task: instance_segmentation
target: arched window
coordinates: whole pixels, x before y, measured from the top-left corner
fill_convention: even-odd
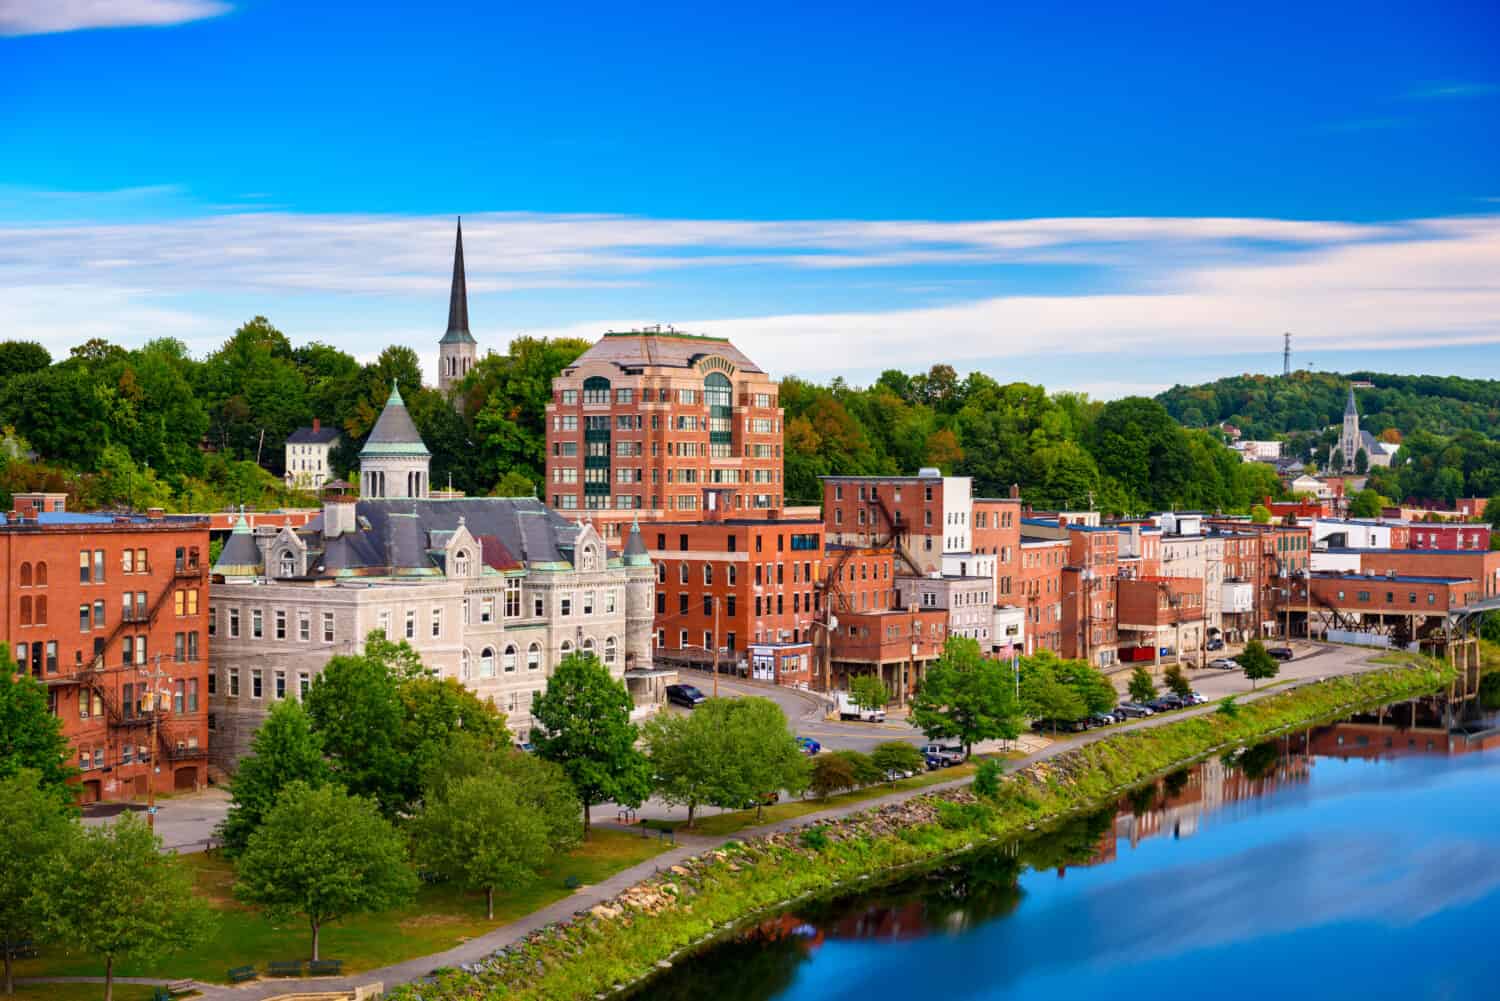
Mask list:
[[[23,562],[20,567],[19,574],[19,587],[28,587],[32,585],[32,565],[28,562]]]
[[[527,657],[527,664],[528,670],[539,670],[541,666],[541,653],[539,645],[533,641],[529,646]]]
[[[284,577],[291,577],[295,575],[296,565],[294,553],[290,550],[283,550],[279,559],[279,576]]]
[[[466,577],[470,575],[470,566],[471,558],[468,550],[459,550],[455,556],[455,576]]]
[[[460,680],[468,680],[471,675],[471,652],[466,648],[461,651],[460,668]]]
[[[44,595],[38,595],[34,600],[35,613],[34,618],[35,624],[40,625],[47,625],[47,597]]]
[[[579,564],[580,571],[592,571],[596,569],[595,562],[595,548],[591,545],[587,545],[582,548]]]
[[[568,640],[563,640],[560,646],[560,651],[563,657],[565,657],[572,652],[573,648],[572,642]]]
[[[517,648],[513,645],[507,645],[504,650],[503,659],[503,669],[505,673],[511,673],[515,672],[517,664]]]
[[[20,624],[24,626],[31,624],[32,616],[32,600],[30,596],[23,596],[20,600]]]
[[[606,638],[604,645],[604,665],[611,666],[616,662],[617,643],[616,638],[612,636]]]
[[[595,652],[595,643],[592,637],[585,637],[582,642],[582,652],[591,655]]]
[[[495,672],[495,655],[492,648],[486,647],[481,651],[480,662],[480,678],[486,678],[493,677]]]
[[[583,388],[583,404],[610,404],[610,381],[602,377],[595,376],[584,379]]]
[[[704,381],[704,399],[706,404],[711,407],[732,407],[732,385],[729,379],[721,373],[715,372],[709,374]]]
[[[47,566],[45,561],[40,561],[36,564],[34,578],[34,584],[39,587],[47,585]]]

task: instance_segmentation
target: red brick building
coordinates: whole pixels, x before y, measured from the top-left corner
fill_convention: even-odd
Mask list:
[[[1062,647],[1062,574],[1068,558],[1069,544],[1067,540],[1026,535],[1021,538],[1017,565],[1014,572],[1015,590],[1012,600],[1025,610],[1025,653],[1029,655],[1043,649],[1060,652]]]
[[[1500,594],[1500,551],[1392,549],[1345,551],[1359,554],[1361,572],[1366,574],[1460,578],[1475,581],[1480,597],[1485,598]]]
[[[1433,550],[1475,550],[1486,551],[1490,548],[1491,527],[1481,523],[1449,523],[1417,522],[1405,527],[1407,546],[1412,549]],[[1392,547],[1400,546],[1392,530]]]
[[[707,503],[724,502],[734,511],[782,508],[782,417],[776,382],[725,339],[652,329],[607,334],[553,380],[553,398],[547,409],[547,500],[564,515],[587,510],[608,538],[620,538],[619,527],[638,515],[642,521],[695,518]]]
[[[1006,498],[974,498],[972,506],[972,551],[976,557],[990,557],[993,563],[995,583],[994,592],[996,605],[1015,604],[1020,555],[1021,506],[1020,497]]]
[[[926,670],[941,653],[947,634],[948,609],[894,609],[885,612],[850,613],[837,615],[837,636],[833,639],[830,674],[832,690],[846,689],[851,678],[868,674],[879,676],[900,704],[910,697]]]
[[[208,638],[207,610],[208,520],[195,517],[83,514],[66,512],[59,495],[17,495],[16,510],[0,524],[0,555],[4,585],[4,637],[22,670],[48,687],[51,707],[76,752],[83,798],[88,801],[145,795],[149,782],[159,791],[199,788],[206,782]]]
[[[1069,544],[1068,562],[1063,568],[1061,587],[1062,595],[1061,656],[1082,659],[1099,668],[1106,668],[1116,663],[1118,646],[1117,617],[1117,584],[1119,573],[1119,531],[1112,526],[1067,525],[1065,529]]]
[[[657,572],[655,603],[656,654],[666,662],[699,664],[710,660],[718,649],[721,665],[733,662],[752,670],[752,655],[775,661],[775,680],[785,684],[810,683],[813,671],[813,623],[821,617],[822,597],[819,583],[823,560],[822,523],[815,519],[730,517],[701,521],[659,521],[640,529]]]
[[[937,469],[921,470],[917,476],[831,476],[823,478],[823,514],[826,537],[831,544],[859,546],[893,545],[904,548],[915,568],[923,574],[944,571],[944,557],[973,553],[971,480],[967,477],[944,477]]]
[[[1172,651],[1179,660],[1202,647],[1205,612],[1204,579],[1192,577],[1141,576],[1117,581],[1118,610],[1117,627],[1122,637],[1122,644],[1159,651],[1163,649]]]

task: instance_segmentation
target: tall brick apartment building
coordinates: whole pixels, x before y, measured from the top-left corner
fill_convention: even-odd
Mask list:
[[[707,504],[722,500],[736,511],[783,508],[782,414],[776,382],[725,339],[655,329],[608,333],[553,380],[553,401],[547,406],[547,498],[553,508],[572,518],[586,514],[607,538],[621,538],[620,528],[639,515],[641,521],[699,518]]]
[[[15,511],[0,521],[0,563],[3,567],[3,634],[21,670],[46,685],[51,705],[75,751],[85,801],[145,795],[149,782],[159,791],[197,788],[206,782],[207,740],[207,586],[208,522],[205,518],[71,513],[61,494],[22,494],[15,497]]]

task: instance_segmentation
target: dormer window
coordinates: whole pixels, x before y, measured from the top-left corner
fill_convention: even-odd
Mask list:
[[[470,576],[471,570],[471,557],[469,551],[465,550],[460,550],[456,553],[454,561],[455,575],[462,577]]]
[[[284,577],[291,577],[295,575],[295,557],[291,550],[285,550],[280,554],[279,565],[279,576]]]

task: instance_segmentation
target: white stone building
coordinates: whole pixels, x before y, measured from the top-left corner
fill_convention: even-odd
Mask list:
[[[427,498],[425,450],[397,393],[393,393],[362,461],[361,480],[387,491],[370,499],[329,497],[321,515],[304,526],[255,535],[242,518],[213,568],[209,614],[211,745],[216,763],[228,768],[248,750],[250,737],[276,699],[302,697],[332,655],[359,653],[372,629],[411,644],[437,675],[457,679],[507,713],[512,731],[523,738],[533,725],[529,707],[557,663],[572,650],[592,651],[629,688],[642,713],[659,704],[672,674],[653,669],[651,641],[655,571],[636,529],[622,554],[613,554],[590,524],[567,521],[533,498]]]

